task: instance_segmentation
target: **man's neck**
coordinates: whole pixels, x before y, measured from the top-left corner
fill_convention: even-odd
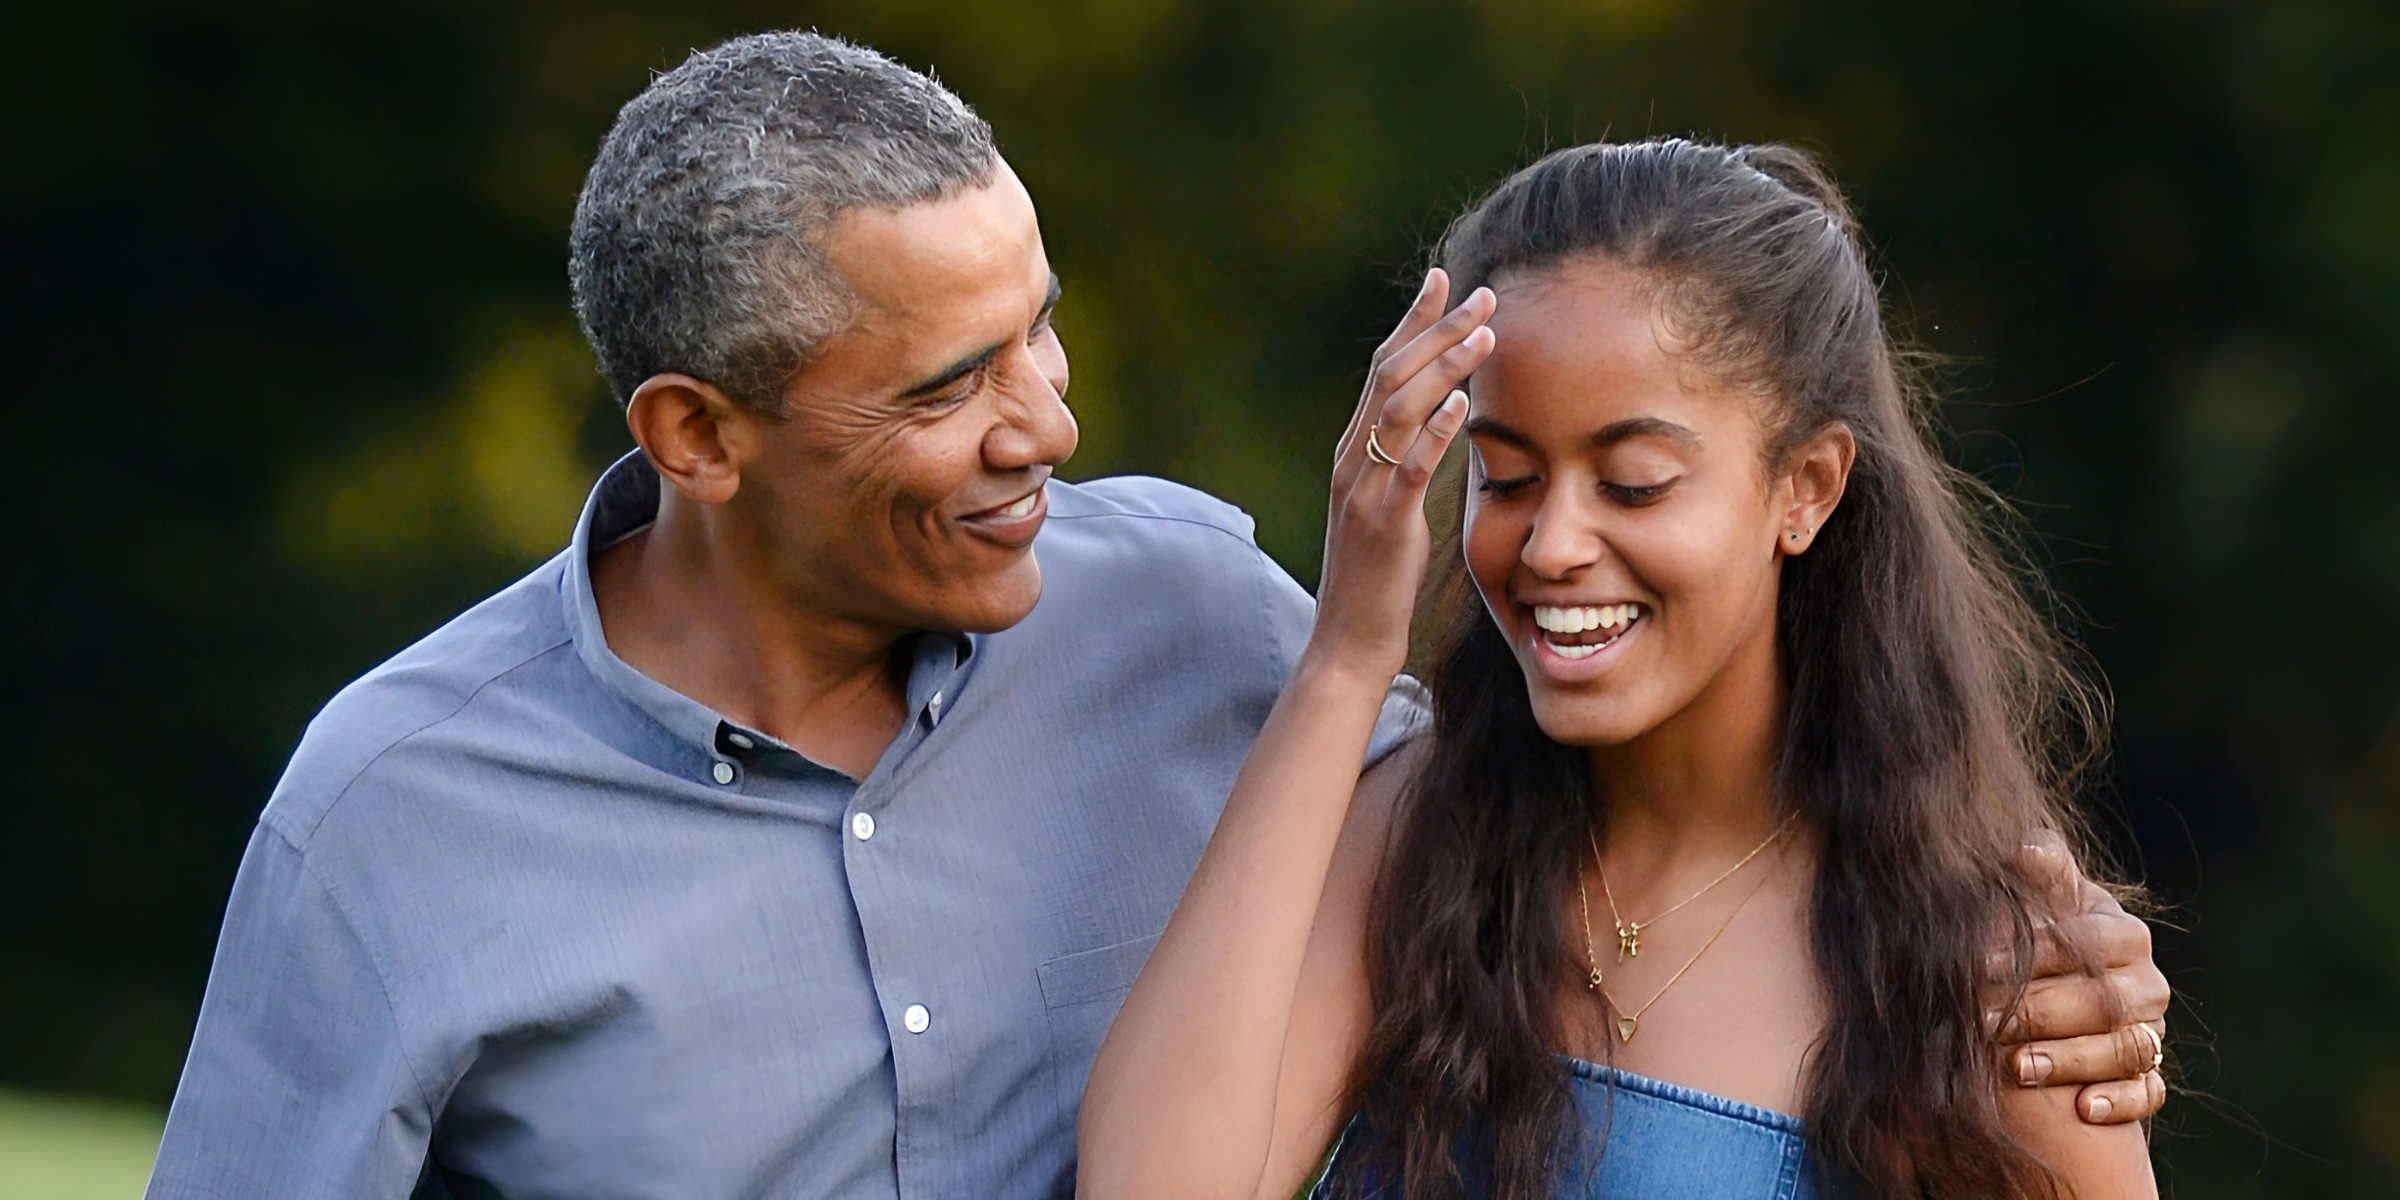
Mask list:
[[[609,648],[636,670],[741,724],[778,739],[815,761],[862,780],[871,771],[905,720],[907,663],[900,659],[907,630],[871,626],[828,611],[783,587],[756,539],[745,536],[737,514],[692,504],[668,490],[654,525],[593,555],[590,576]]]

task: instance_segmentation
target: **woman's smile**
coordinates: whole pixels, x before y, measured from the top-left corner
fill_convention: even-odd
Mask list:
[[[1545,674],[1563,681],[1591,678],[1621,655],[1606,653],[1622,646],[1649,617],[1652,609],[1637,601],[1596,605],[1519,605],[1526,615],[1530,656]]]

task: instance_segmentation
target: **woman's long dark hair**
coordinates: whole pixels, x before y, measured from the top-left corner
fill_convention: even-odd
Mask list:
[[[1927,401],[1896,353],[1849,208],[1828,175],[1804,152],[1779,146],[1723,147],[1667,140],[1560,150],[1512,176],[1450,228],[1437,253],[1461,298],[1479,285],[1589,256],[1622,265],[1654,288],[1671,341],[1718,377],[1760,397],[1772,468],[1808,437],[1840,423],[1858,448],[1845,496],[1807,552],[1784,563],[1776,631],[1791,702],[1775,778],[1776,796],[1822,831],[1809,925],[1830,1012],[1809,1064],[1804,1113],[1819,1164],[1879,1197],[2050,1195],[2054,1178],[2006,1132],[1997,1107],[1995,1050],[1980,1021],[1984,954],[2012,930],[2019,992],[2029,968],[2035,904],[2012,865],[2029,833],[2073,828],[2061,797],[2100,740],[2104,706],[2028,598],[2034,578],[2013,568],[2006,505],[1941,458]],[[1446,565],[1445,620],[1430,670],[1435,732],[1379,881],[1367,951],[1376,1012],[1354,1094],[1411,1199],[1460,1193],[1453,1154],[1464,1146],[1495,1197],[1543,1197],[1580,1154],[1566,1078],[1553,1052],[1574,993],[1565,906],[1579,872],[1592,798],[1584,752],[1553,741],[1536,725],[1522,672],[1453,551]]]

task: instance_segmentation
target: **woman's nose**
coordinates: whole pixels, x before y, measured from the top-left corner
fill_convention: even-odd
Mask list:
[[[1523,563],[1539,577],[1546,580],[1564,580],[1598,563],[1603,555],[1603,543],[1590,517],[1569,500],[1554,493],[1553,498],[1538,510],[1520,556]]]

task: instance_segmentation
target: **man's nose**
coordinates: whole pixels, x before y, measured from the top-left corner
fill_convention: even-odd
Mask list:
[[[1523,563],[1539,577],[1546,580],[1564,580],[1598,563],[1604,555],[1603,542],[1590,515],[1560,490],[1555,490],[1535,515],[1534,521],[1520,556]]]
[[[1024,370],[1013,373],[1021,382],[1007,399],[1001,418],[984,438],[984,455],[988,466],[996,470],[1016,470],[1040,464],[1055,465],[1069,458],[1078,444],[1079,430],[1073,414],[1065,404],[1061,388],[1055,385],[1047,371]]]

